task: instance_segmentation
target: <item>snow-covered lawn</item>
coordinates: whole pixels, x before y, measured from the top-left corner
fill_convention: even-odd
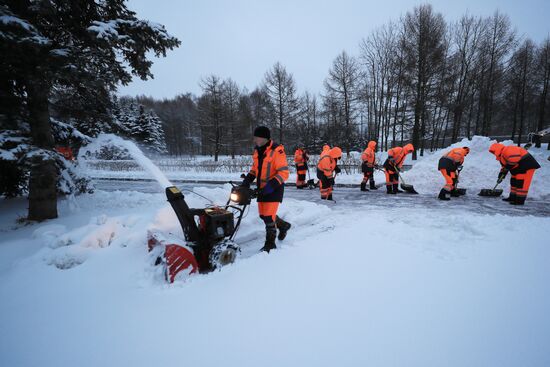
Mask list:
[[[435,198],[443,182],[436,168],[441,152],[426,155],[403,175],[423,194],[415,196],[397,195],[338,188],[333,193],[337,203],[320,203],[317,191],[289,189],[279,214],[294,225],[286,240],[272,254],[258,253],[265,232],[254,202],[236,238],[243,249],[237,262],[218,271],[167,285],[146,248],[146,230],[157,229],[181,234],[177,220],[163,194],[129,191],[120,183],[122,191],[102,191],[59,201],[60,218],[31,226],[16,221],[25,216],[26,202],[22,199],[0,201],[0,366],[426,366],[550,366],[550,164],[547,151],[532,149],[532,153],[541,164],[525,207],[513,207],[497,198],[480,198],[475,195],[480,188],[492,186],[500,167],[487,151],[490,140],[478,137],[467,144],[472,147],[460,179],[469,195],[443,203]],[[193,188],[195,192],[224,205],[231,186]],[[186,192],[190,207],[204,207],[208,200]],[[360,183],[361,175],[337,177],[337,182]],[[141,191],[155,192],[156,182]],[[385,179],[377,173],[379,184]],[[180,174],[189,179],[193,173]]]
[[[60,203],[60,219],[24,227],[13,222],[18,212],[24,210],[23,202],[11,202],[9,210],[0,212],[2,223],[0,256],[0,366],[408,366],[550,366],[550,266],[550,218],[542,216],[515,216],[479,213],[464,206],[454,210],[451,206],[381,206],[340,200],[334,205],[324,205],[315,200],[287,199],[280,214],[295,225],[280,249],[268,255],[256,253],[263,243],[263,227],[254,204],[237,238],[244,248],[241,258],[234,264],[216,272],[167,286],[146,251],[145,234],[148,227],[178,231],[177,220],[161,194],[100,191]],[[222,203],[229,193],[227,188],[196,188],[196,192]],[[206,200],[188,194],[191,207],[204,205]]]

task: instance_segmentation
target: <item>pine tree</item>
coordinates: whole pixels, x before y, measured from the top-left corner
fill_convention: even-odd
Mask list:
[[[124,0],[114,0],[103,2],[88,0],[55,2],[44,0],[5,0],[0,7],[0,16],[3,20],[0,24],[0,69],[9,70],[3,77],[25,90],[25,103],[34,150],[32,157],[29,185],[29,206],[28,219],[41,220],[57,217],[57,201],[56,194],[57,174],[55,165],[54,140],[50,118],[50,98],[54,89],[60,86],[78,88],[82,86],[84,80],[95,83],[94,91],[101,94],[115,90],[119,83],[126,84],[130,82],[133,74],[145,79],[151,76],[151,63],[146,56],[151,50],[157,56],[164,56],[167,50],[177,47],[180,42],[165,31],[164,26],[138,19],[135,13],[128,9]]]

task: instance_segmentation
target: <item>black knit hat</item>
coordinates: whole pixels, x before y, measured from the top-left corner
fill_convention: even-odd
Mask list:
[[[264,126],[259,126],[255,128],[254,133],[254,137],[259,137],[267,139],[270,139],[270,129]]]

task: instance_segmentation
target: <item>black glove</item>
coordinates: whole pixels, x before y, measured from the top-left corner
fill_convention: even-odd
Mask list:
[[[341,170],[339,166],[336,166],[334,170],[336,173],[337,174],[338,174],[342,171]]]
[[[460,174],[460,172],[463,168],[463,166],[462,165],[458,165],[457,168],[457,170]]]
[[[244,178],[244,179],[241,184],[241,186],[248,188],[250,188],[251,182],[253,182],[255,178],[255,177],[250,174],[247,174]]]

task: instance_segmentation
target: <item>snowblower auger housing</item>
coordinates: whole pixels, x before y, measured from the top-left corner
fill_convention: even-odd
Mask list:
[[[250,202],[254,192],[248,188],[237,186],[232,187],[231,196],[225,207],[211,207],[200,209],[189,208],[181,191],[176,186],[166,187],[166,196],[177,217],[184,234],[185,240],[180,239],[172,234],[164,234],[158,231],[148,231],[148,246],[150,252],[154,252],[155,260],[155,265],[163,264],[166,281],[173,282],[177,274],[181,272],[187,275],[198,272],[206,273],[224,265],[234,262],[240,249],[233,239],[239,226],[246,207]],[[235,225],[235,215],[237,215],[237,222]],[[229,205],[233,201],[237,205]]]

